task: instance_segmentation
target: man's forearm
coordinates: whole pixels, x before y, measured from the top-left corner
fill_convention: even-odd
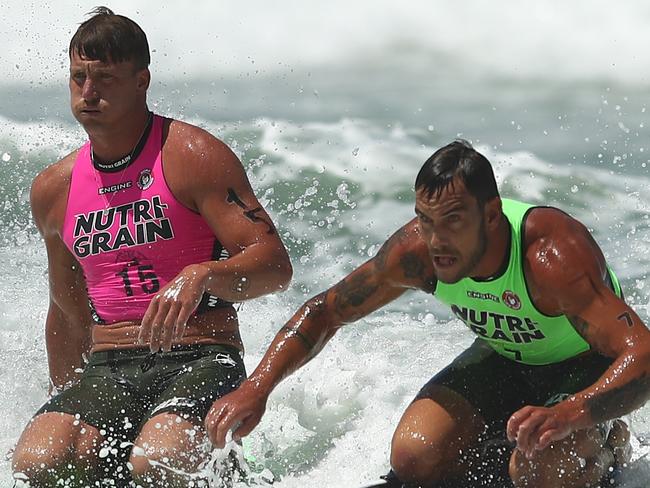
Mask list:
[[[46,325],[46,345],[50,378],[54,387],[61,390],[65,385],[77,380],[80,375],[78,370],[84,367],[83,355],[89,353],[91,345],[91,337],[86,325],[79,326],[74,332],[65,321],[65,317],[59,312],[49,309]]]
[[[237,302],[254,298],[286,288],[292,276],[292,270],[290,262],[285,250],[263,244],[254,244],[247,247],[241,252],[225,260],[204,262],[199,265],[206,270],[206,292],[228,301]]]
[[[305,364],[320,352],[342,324],[338,324],[325,310],[325,292],[306,302],[277,334],[258,366],[247,381],[254,384],[261,391],[267,395],[285,378]]]
[[[569,404],[573,403],[576,408],[577,422],[582,428],[625,415],[644,405],[650,397],[650,351],[641,350],[633,351],[618,358],[596,384],[566,400]]]

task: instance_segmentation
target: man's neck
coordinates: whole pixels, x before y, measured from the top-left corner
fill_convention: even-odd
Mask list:
[[[94,156],[101,161],[112,161],[123,157],[131,152],[138,142],[146,128],[150,113],[146,107],[130,116],[124,118],[124,122],[112,127],[95,127],[87,131],[92,148]]]

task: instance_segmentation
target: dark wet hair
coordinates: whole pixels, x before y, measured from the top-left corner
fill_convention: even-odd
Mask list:
[[[93,16],[81,24],[72,38],[69,47],[69,56],[75,53],[80,57],[92,60],[98,60],[105,63],[116,63],[128,61],[133,61],[136,70],[146,69],[150,62],[150,56],[149,47],[145,33],[135,22],[124,16],[115,14],[108,7],[97,7],[87,14]]]
[[[429,198],[435,195],[439,196],[444,189],[453,183],[454,177],[458,177],[464,184],[470,194],[475,197],[481,207],[488,201],[499,196],[498,190],[491,164],[484,156],[474,149],[470,143],[465,140],[459,139],[437,150],[424,164],[416,177],[415,186],[416,191],[423,190],[427,192]]]

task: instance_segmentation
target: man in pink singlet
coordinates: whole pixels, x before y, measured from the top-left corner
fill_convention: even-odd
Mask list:
[[[78,29],[69,44],[71,110],[90,138],[86,144],[41,172],[33,182],[31,197],[33,218],[47,245],[50,301],[46,322],[46,342],[53,395],[28,424],[16,446],[12,463],[16,479],[29,480],[31,487],[66,486],[101,486],[107,478],[113,486],[188,486],[211,450],[202,423],[214,400],[237,388],[245,376],[242,345],[234,303],[284,289],[293,274],[288,255],[269,216],[256,199],[240,161],[225,144],[198,127],[150,113],[146,99],[150,79],[148,42],[142,29],[131,20],[100,6]]]

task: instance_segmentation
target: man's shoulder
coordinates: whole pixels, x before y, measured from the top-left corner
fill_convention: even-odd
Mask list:
[[[385,252],[389,252],[398,256],[410,252],[423,252],[428,253],[424,239],[422,238],[417,219],[418,218],[414,218],[401,227],[390,236],[381,248]]]
[[[575,218],[559,209],[550,207],[538,207],[530,211],[525,223],[525,236],[523,253],[527,274],[532,276],[538,284],[546,283],[555,287],[562,285],[568,285],[589,270],[603,267],[605,263],[602,252],[585,225]]]
[[[73,169],[79,149],[77,149],[56,162],[46,167],[36,175],[32,183],[32,197],[46,196],[54,196],[58,194],[65,193],[63,190],[67,190],[70,182]]]
[[[32,183],[30,195],[30,202],[33,215],[37,225],[42,231],[49,227],[47,220],[50,215],[60,215],[60,210],[64,209],[68,194],[72,172],[77,157],[78,149],[43,169],[34,179]],[[59,223],[58,222],[54,224],[55,228]]]
[[[578,220],[559,208],[551,207],[533,207],[527,214],[525,222],[525,240],[524,245],[528,247],[541,240],[545,240],[551,237],[560,241],[574,237],[576,232],[581,233],[588,233],[586,227]]]
[[[383,268],[390,280],[403,286],[431,291],[435,286],[435,274],[426,243],[422,237],[416,218],[413,218],[394,233],[384,244],[380,249],[375,258],[377,268]]]
[[[206,160],[223,161],[230,161],[234,158],[234,154],[230,148],[222,141],[207,130],[195,125],[182,121],[174,119],[167,119],[166,129],[165,150],[175,156],[181,157],[186,162],[192,163],[193,161],[202,162]]]

